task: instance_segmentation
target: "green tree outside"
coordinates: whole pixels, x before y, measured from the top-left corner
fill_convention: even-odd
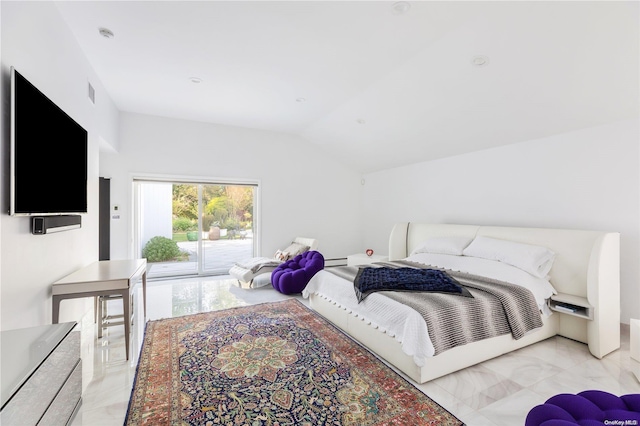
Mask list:
[[[203,213],[206,218],[203,222],[215,224],[221,227],[234,229],[241,228],[252,228],[253,196],[253,187],[249,186],[229,185],[202,185],[202,195],[204,204]],[[196,222],[198,217],[198,185],[192,184],[173,184],[173,211],[174,223],[184,223],[184,218]]]

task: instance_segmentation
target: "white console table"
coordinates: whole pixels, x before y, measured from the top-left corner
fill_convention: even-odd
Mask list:
[[[121,295],[123,302],[125,337],[126,360],[129,357],[131,315],[130,308],[130,297],[133,286],[138,279],[142,278],[143,302],[144,316],[146,320],[146,259],[133,259],[131,260],[111,260],[95,262],[55,282],[52,287],[53,297],[52,323],[58,323],[59,316],[60,302],[65,299],[115,295]]]
[[[82,365],[80,357],[80,331],[72,331],[76,322],[65,323],[4,331],[0,333],[2,345],[1,354],[1,398],[0,425],[63,425],[70,424],[81,403],[82,385]]]

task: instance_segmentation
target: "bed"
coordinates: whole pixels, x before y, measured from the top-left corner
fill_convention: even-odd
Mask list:
[[[415,259],[411,255],[427,241],[450,238],[498,240],[548,248],[554,254],[551,269],[543,272],[543,278],[551,283],[554,291],[544,301],[538,313],[543,325],[517,339],[509,333],[455,347],[438,354],[429,354],[429,337],[424,338],[426,326],[420,323],[420,315],[410,308],[403,306],[379,293],[370,295],[364,302],[358,303],[353,291],[353,283],[325,269],[314,276],[303,292],[312,308],[355,339],[417,382],[422,383],[554,336],[559,335],[585,343],[594,357],[601,358],[620,347],[619,233],[576,230],[441,224],[397,223],[393,228],[389,240],[389,260]],[[558,301],[571,303],[581,308],[577,314],[562,312]]]

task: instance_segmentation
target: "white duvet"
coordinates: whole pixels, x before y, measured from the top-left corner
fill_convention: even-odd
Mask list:
[[[434,355],[434,348],[429,337],[426,323],[420,314],[411,308],[377,293],[370,294],[364,301],[358,304],[352,283],[322,269],[313,277],[302,293],[303,297],[308,298],[310,294],[315,294],[335,304],[391,336],[401,343],[403,352],[412,357],[418,366],[423,366],[426,358]],[[556,291],[547,280],[535,277],[517,268],[501,262],[472,257],[424,253],[419,253],[406,258],[406,260],[486,277],[520,285],[529,289],[533,294],[543,315],[547,316],[551,314],[545,301]]]

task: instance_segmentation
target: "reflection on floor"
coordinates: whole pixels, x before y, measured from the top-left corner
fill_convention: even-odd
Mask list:
[[[588,389],[600,389],[619,395],[630,393],[640,393],[640,384],[631,372],[634,361],[629,358],[629,327],[622,325],[622,348],[601,360],[591,357],[585,345],[560,337],[555,337],[531,346],[440,378],[417,387],[470,426],[522,425],[529,410],[553,395],[564,392],[574,393]],[[134,319],[133,336],[134,353],[129,361],[125,361],[124,334],[121,326],[108,329],[102,339],[97,340],[95,326],[90,314],[82,322],[83,383],[85,387],[82,406],[73,425],[122,425],[124,420],[135,375],[138,354],[144,331],[144,322],[138,318]],[[289,298],[268,287],[253,289],[237,288],[228,277],[180,279],[150,282],[147,289],[147,321],[233,307],[282,300]],[[137,304],[135,312],[142,313],[140,288],[135,295]],[[113,312],[122,308],[116,304],[108,308]],[[296,296],[300,301],[307,304],[306,300]]]
[[[197,241],[185,241],[177,243],[181,251],[188,254],[188,260],[148,263],[148,277],[153,278],[194,275],[198,274],[198,251],[202,249],[202,255],[200,259],[203,271],[208,274],[225,273],[237,262],[241,260],[251,258],[253,251],[253,242],[252,235],[245,239],[222,239],[213,241],[203,240],[201,243]]]

